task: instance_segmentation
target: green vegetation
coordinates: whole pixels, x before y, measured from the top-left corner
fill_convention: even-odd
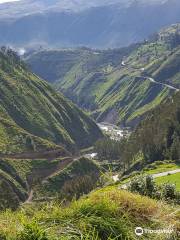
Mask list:
[[[70,201],[74,198],[79,198],[81,195],[89,193],[97,184],[100,176],[100,168],[97,164],[90,160],[84,158],[74,161],[69,158],[59,158],[54,160],[42,159],[36,159],[32,160],[28,159],[23,160],[9,159],[0,160],[0,211],[6,208],[10,208],[14,210],[18,207],[20,203],[25,202],[28,198],[30,194],[30,190],[34,192],[31,198],[35,201],[45,201],[49,199],[56,198],[60,200]]]
[[[61,204],[46,204],[38,207],[37,205],[24,207],[16,212],[5,211],[0,214],[0,222],[1,226],[0,231],[2,236],[5,235],[7,240],[12,240],[16,239],[20,240],[25,239],[50,240],[61,239],[67,240],[68,239],[113,240],[117,239],[122,240],[128,239],[133,240],[138,239],[133,230],[138,226],[145,228],[158,229],[173,225],[174,231],[171,236],[173,240],[177,238],[176,231],[178,227],[178,213],[175,208],[148,198],[137,195],[124,191],[117,190],[114,186],[110,188],[105,188],[90,194],[88,197],[73,202],[68,206],[64,206]],[[157,239],[157,235],[153,234],[144,234],[141,239]],[[166,239],[167,235],[159,235],[158,239]],[[35,206],[36,211],[33,210]]]
[[[45,82],[29,71],[25,65],[20,59],[15,52],[3,46],[0,50],[0,210],[7,208],[16,209],[21,203],[26,201],[36,186],[53,174],[60,172],[65,167],[72,162],[71,153],[66,150],[67,149],[73,152],[77,152],[83,147],[90,147],[102,134],[94,122],[84,113],[69,101],[59,94]],[[71,178],[72,184],[77,175],[77,170]],[[85,169],[86,161],[81,162],[80,167]],[[91,189],[93,184],[98,178],[98,173],[91,183]],[[90,177],[86,170],[87,184]],[[93,164],[89,163],[89,169]],[[62,185],[56,186],[60,189]],[[90,191],[90,186],[86,191]]]
[[[1,91],[0,100],[0,115],[1,113],[0,122],[0,152],[7,153],[22,151],[38,151],[42,145],[46,146],[43,148],[58,148],[55,144],[67,146],[70,149],[90,146],[94,141],[101,137],[101,132],[92,120],[69,101],[65,99],[62,95],[57,93],[45,82],[30,72],[19,59],[14,52],[3,47],[0,52],[0,87]]]
[[[112,140],[108,137],[102,139],[97,141],[95,144],[94,150],[98,155],[98,159],[101,160],[107,160],[111,161],[120,159],[121,154],[122,142],[117,142],[119,141]]]
[[[63,200],[63,199],[67,200],[71,200],[76,197],[77,198],[79,198],[82,194],[86,194],[90,192],[93,188],[95,188],[99,179],[100,175],[100,168],[97,164],[90,160],[83,158],[82,158],[71,163],[64,168],[60,170],[55,172],[51,175],[44,181],[40,184],[39,184],[35,187],[35,191],[34,198],[35,200],[39,198],[44,199],[51,197],[57,198]]]
[[[174,184],[176,188],[176,190],[180,192],[180,173],[175,173],[177,174],[172,174],[172,175],[170,174],[166,176],[160,177],[159,177],[155,180],[158,185],[166,184],[166,183],[170,184]]]
[[[180,87],[180,77],[179,73],[180,63],[179,37],[180,35],[178,23],[161,31],[148,41],[126,48],[102,51],[87,49],[68,50],[44,51],[38,52],[28,56],[26,60],[33,70],[38,74],[54,84],[56,88],[64,93],[68,97],[76,103],[82,108],[88,110],[93,117],[98,121],[108,121],[123,125],[135,126],[147,113],[163,102],[170,96],[175,93],[175,89],[170,88],[164,85],[157,83],[169,84],[178,88]],[[157,82],[152,82],[148,77],[154,78]]]
[[[172,98],[167,97],[176,91],[166,86],[153,81],[146,76],[156,77],[156,81],[161,81],[178,87],[179,81],[179,42],[176,32],[164,30],[156,36],[155,40],[119,50],[98,51],[86,49],[41,52],[42,63],[45,68],[51,54],[51,64],[46,69],[45,74],[49,73],[53,82],[68,95],[72,94],[71,98],[81,106],[90,110],[97,119],[107,119],[123,124],[136,124],[144,114],[149,113],[128,138],[118,142],[106,138],[98,140],[103,134],[91,119],[42,80],[30,72],[13,51],[5,48],[1,48],[0,55],[0,178],[0,239],[9,240],[68,240],[72,239],[91,240],[139,240],[134,231],[137,226],[148,229],[163,229],[172,226],[173,230],[170,235],[162,234],[158,235],[158,240],[178,239],[180,215],[177,206],[180,202],[179,183],[175,186],[179,173],[155,180],[150,176],[144,175],[179,169],[180,149],[180,92],[176,93]],[[76,153],[79,148],[85,148],[82,154],[91,151],[91,145],[96,142],[94,150],[98,153],[102,166],[105,160],[118,163],[123,179],[131,182],[126,186],[129,191],[120,190],[118,185],[104,188],[104,185],[112,184],[114,176],[112,172],[109,182],[106,171],[100,178],[101,168],[97,163],[88,159],[73,157],[64,148]],[[144,233],[140,239],[157,239],[157,234],[150,234]],[[35,53],[32,57],[35,64],[39,55]],[[98,186],[99,187],[88,195],[83,196]],[[137,176],[139,171],[144,176]],[[55,65],[52,60],[55,55]]]
[[[143,173],[151,175],[149,174],[152,174],[161,173],[175,170],[180,169],[180,165],[175,163],[171,161],[166,161],[168,162],[164,161],[162,162],[160,161],[156,161],[156,162],[149,165],[141,171],[143,171]]]
[[[126,175],[133,171],[142,170],[148,164],[152,163],[156,161],[173,160],[178,163],[180,158],[180,107],[180,94],[179,92],[169,99],[154,110],[150,112],[147,118],[141,122],[134,132],[133,132],[125,145],[122,153],[123,155],[124,161],[129,163],[130,169],[127,170]]]
[[[59,164],[62,160],[61,159],[54,161],[43,159],[37,160],[39,159],[32,160],[28,159],[22,160],[18,159],[4,159],[0,161],[0,210],[7,208],[16,209],[20,203],[25,201],[28,197],[29,191],[46,177],[59,169]]]
[[[121,168],[120,181],[120,185],[122,185],[126,184],[135,179],[139,176],[141,175],[144,176],[151,176],[155,174],[163,173],[172,171],[180,169],[180,165],[179,164],[172,161],[168,161],[166,160],[164,161],[157,161],[153,163],[147,165],[140,171],[135,171],[137,170],[132,171],[129,175],[124,175],[124,174]],[[163,184],[167,183],[171,184],[175,184],[176,190],[179,191],[179,181],[176,177],[172,177],[175,175],[179,175],[179,173],[175,174],[174,174],[162,177],[155,178],[155,182],[158,184],[163,183]],[[169,181],[166,179],[170,179]]]
[[[140,176],[133,178],[127,186],[127,189],[132,192],[138,193],[142,195],[150,197],[155,199],[159,199],[172,203],[180,204],[180,192],[176,189],[175,184],[165,183],[162,186],[162,183],[159,187],[155,182],[152,176],[149,175],[145,176]]]

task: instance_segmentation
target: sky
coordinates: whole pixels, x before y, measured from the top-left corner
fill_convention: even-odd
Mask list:
[[[15,2],[15,1],[20,1],[20,0],[0,0],[0,4],[2,4],[2,3],[6,3],[6,2]],[[151,0],[151,1],[161,1],[161,0]],[[162,1],[163,1],[163,0]]]

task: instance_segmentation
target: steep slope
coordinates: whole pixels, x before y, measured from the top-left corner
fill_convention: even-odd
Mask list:
[[[64,93],[68,97],[75,102],[81,107],[90,111],[97,121],[106,121],[119,124],[132,126],[136,125],[143,116],[150,110],[161,103],[169,96],[175,93],[180,88],[180,78],[179,74],[180,64],[179,60],[180,58],[180,25],[176,24],[164,29],[157,34],[153,35],[150,40],[140,44],[133,45],[128,48],[100,51],[87,49],[75,50],[43,51],[35,53],[27,57],[27,61],[31,67],[37,74],[42,75],[46,79],[54,83],[56,88]],[[43,68],[48,70],[42,74]]]
[[[89,193],[92,189],[96,187],[98,181],[100,176],[100,166],[96,163],[88,159],[82,158],[81,159],[74,161],[62,170],[57,171],[51,175],[47,177],[45,181],[42,181],[42,183],[37,185],[34,190],[34,200],[43,199],[54,198],[58,196],[59,199],[63,199],[70,200],[75,197],[78,198],[83,194],[85,194]]]
[[[34,187],[50,175],[62,170],[73,161],[71,154],[66,149],[74,151],[79,148],[89,146],[98,138],[102,136],[101,132],[94,122],[74,105],[54,90],[45,82],[29,71],[25,65],[13,51],[2,47],[0,51],[0,210],[7,208],[15,209],[23,202],[30,198]]]
[[[180,155],[180,91],[173,96],[174,97],[168,98],[166,102],[161,104],[155,109],[149,113],[145,120],[141,121],[141,122],[136,129],[132,134],[130,138],[127,142],[123,151],[124,153],[124,161],[131,162],[134,166],[129,171],[142,169],[146,164],[151,163],[158,160],[173,160],[179,163]]]
[[[0,104],[1,110],[4,114],[3,118],[7,121],[8,120],[15,126],[17,125],[20,129],[38,137],[52,142],[59,145],[64,145],[69,148],[80,147],[85,147],[92,144],[97,138],[101,136],[101,132],[92,120],[82,112],[75,106],[61,95],[56,93],[48,84],[30,72],[11,50],[2,49],[0,53],[0,84],[1,82]],[[9,139],[12,137],[13,131],[10,131]],[[4,130],[8,133],[8,130]]]
[[[61,1],[28,0],[22,0],[17,3],[0,6],[0,43],[18,47],[28,47],[41,45],[55,47],[69,47],[86,46],[98,48],[104,48],[124,46],[146,39],[149,35],[163,27],[170,24],[175,23],[180,21],[180,17],[179,12],[180,8],[180,4],[179,0],[135,0],[87,1],[78,0],[74,1],[65,0]]]

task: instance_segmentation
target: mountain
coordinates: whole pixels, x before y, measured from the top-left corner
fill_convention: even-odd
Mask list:
[[[14,141],[16,147],[22,152],[23,150],[22,146],[24,139],[23,135],[31,135],[37,142],[41,140],[47,144],[48,141],[57,145],[63,145],[68,148],[81,147],[85,147],[91,145],[97,138],[101,136],[101,132],[92,120],[69,101],[52,89],[49,84],[39,78],[28,70],[15,54],[10,50],[2,48],[0,55],[0,83],[1,81],[0,107],[2,127],[1,133],[2,135],[1,139],[2,143],[0,151],[6,153],[8,145],[12,149],[14,149],[12,145]],[[19,137],[17,134],[19,131]]]
[[[66,150],[74,152],[83,147],[91,146],[102,134],[98,127],[90,118],[73,104],[58,93],[47,83],[28,70],[26,65],[20,59],[17,54],[10,49],[2,47],[0,51],[0,211],[6,208],[16,209],[20,204],[30,198],[35,186],[54,174],[60,172],[70,164],[72,170],[76,161],[73,162],[72,154]],[[97,175],[91,183],[97,181],[98,175],[98,167],[95,167],[94,163],[89,163],[89,172],[91,172],[90,167],[96,169]],[[89,176],[86,167],[84,172],[79,170],[78,177],[85,181],[83,175]],[[79,160],[81,169],[87,165],[89,160]],[[73,182],[75,177],[77,182],[77,176],[74,173],[74,178],[70,180]],[[65,180],[60,185],[65,184]],[[92,186],[87,189],[91,190]]]
[[[125,48],[109,50],[94,50],[86,48],[61,50],[51,50],[35,52],[26,57],[26,61],[35,72],[53,84],[59,90],[81,107],[87,109],[94,117],[98,121],[106,121],[122,125],[135,126],[147,112],[157,106],[171,95],[180,89],[180,77],[179,73],[180,63],[180,25],[176,24],[163,29],[158,33],[153,35],[148,41]]]
[[[60,12],[68,11],[75,12],[79,12],[86,9],[104,6],[109,6],[117,4],[122,7],[127,7],[131,5],[134,1],[135,0],[108,0],[110,1],[104,0],[99,1],[97,0],[87,1],[79,0],[73,1],[75,0],[60,0],[62,1],[56,0],[18,0],[14,3],[9,1],[9,2],[0,5],[1,14],[1,18],[17,18],[19,17],[42,12],[53,11],[57,10]],[[149,0],[149,4],[161,3],[166,2],[166,0]],[[144,4],[146,0],[138,0],[139,4]]]
[[[141,0],[137,1],[133,0],[126,1],[122,0],[100,1],[84,1],[80,0],[74,1],[44,1],[40,0],[36,1],[32,0],[24,1],[23,0],[15,3],[0,4],[0,43],[12,46],[18,48],[28,48],[40,46],[51,47],[69,47],[86,46],[98,48],[104,48],[126,46],[132,43],[144,40],[150,35],[164,26],[180,21],[179,11],[180,9],[180,4],[179,0],[155,0],[147,1]]]

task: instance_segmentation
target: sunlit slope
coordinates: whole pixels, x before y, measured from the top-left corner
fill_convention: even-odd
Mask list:
[[[106,121],[126,125],[136,125],[148,111],[154,108],[178,90],[180,85],[180,78],[179,74],[180,64],[180,49],[179,51],[180,38],[179,23],[164,29],[151,37],[148,41],[128,48],[101,51],[88,49],[74,50],[44,51],[35,53],[27,57],[27,61],[34,71],[48,80],[54,83],[56,88],[62,92],[81,107],[90,111],[97,121]],[[45,72],[41,72],[46,68]]]
[[[0,98],[0,109],[5,114],[4,118],[13,121],[18,127],[23,129],[31,134],[60,145],[64,145],[70,148],[75,146],[80,147],[90,146],[97,138],[101,136],[101,132],[92,120],[70,102],[61,95],[56,92],[50,85],[33,74],[25,67],[23,63],[20,63],[18,58],[10,51],[7,53],[0,52],[0,91],[1,89]]]

